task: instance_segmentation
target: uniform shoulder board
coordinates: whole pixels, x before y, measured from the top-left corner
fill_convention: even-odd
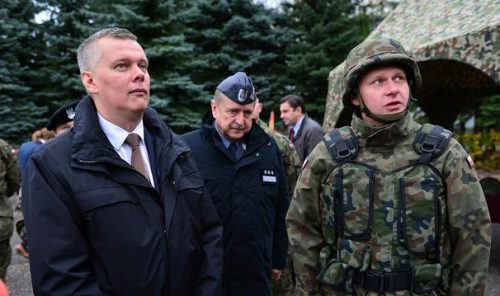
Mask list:
[[[337,162],[341,162],[350,160],[354,159],[357,155],[359,148],[357,139],[349,126],[345,126],[343,127],[334,129],[325,135],[323,139],[330,153],[333,160]]]
[[[413,143],[413,148],[420,156],[419,163],[429,163],[432,159],[436,158],[441,155],[444,151],[453,135],[452,132],[438,125],[434,125],[426,123],[418,130],[415,139]]]

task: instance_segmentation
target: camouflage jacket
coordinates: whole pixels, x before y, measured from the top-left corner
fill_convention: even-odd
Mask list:
[[[420,127],[409,114],[396,123],[380,128],[375,128],[365,125],[361,119],[353,117],[352,128],[359,144],[359,152],[354,160],[341,163],[334,162],[323,140],[308,157],[300,175],[287,216],[288,233],[297,277],[297,295],[380,295],[376,292],[366,291],[352,280],[354,272],[374,271],[379,272],[403,272],[410,273],[413,291],[403,290],[384,293],[388,295],[409,295],[418,291],[417,295],[483,295],[488,269],[491,235],[491,227],[488,209],[477,175],[467,160],[468,155],[456,140],[451,139],[443,153],[426,165],[415,165],[420,156],[414,151],[413,144],[416,133]]]
[[[281,154],[284,169],[287,176],[288,182],[288,188],[291,195],[296,184],[300,169],[300,159],[298,154],[293,144],[287,137],[275,131],[270,130],[264,121],[259,119],[258,124],[264,131],[274,139],[276,143]]]
[[[13,211],[11,206],[7,199],[9,197],[17,191],[19,187],[19,171],[17,161],[15,157],[11,153],[11,147],[8,143],[1,139],[0,140],[0,216],[5,217],[13,217]]]

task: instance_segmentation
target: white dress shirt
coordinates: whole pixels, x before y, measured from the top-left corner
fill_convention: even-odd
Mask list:
[[[122,128],[114,124],[107,120],[98,113],[98,118],[100,125],[108,139],[120,157],[128,163],[131,164],[132,148],[125,141],[127,137],[130,133]],[[140,143],[139,143],[142,156],[151,183],[154,187],[154,179],[152,175],[148,154],[144,139],[144,127],[142,119],[137,127],[131,132],[137,134],[140,138]]]

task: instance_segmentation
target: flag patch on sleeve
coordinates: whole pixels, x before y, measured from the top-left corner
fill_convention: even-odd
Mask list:
[[[468,154],[466,158],[467,161],[470,167],[470,168],[474,168],[475,164],[471,156]]]

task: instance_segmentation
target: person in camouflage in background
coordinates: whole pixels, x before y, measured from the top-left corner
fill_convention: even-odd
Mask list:
[[[296,295],[484,295],[491,243],[491,223],[484,195],[470,157],[458,142],[451,137],[451,132],[430,124],[421,125],[415,122],[408,111],[411,94],[422,83],[417,63],[408,56],[400,43],[392,39],[379,39],[363,42],[352,50],[346,59],[342,87],[343,104],[353,106],[354,110],[351,126],[331,130],[312,152],[304,165],[286,218],[297,280]]]
[[[260,115],[263,106],[258,97],[257,96],[253,114],[252,117],[257,123],[267,134],[273,138],[277,145],[281,155],[284,170],[287,177],[289,193],[292,194],[295,187],[300,170],[300,158],[292,142],[284,135],[276,131],[270,129],[264,121],[260,119]],[[294,286],[293,261],[289,253],[287,264],[279,281],[273,283],[273,295],[278,296],[291,294]]]
[[[20,178],[19,175],[19,170],[16,158],[11,152],[11,147],[7,142],[0,138],[0,279],[5,280],[7,269],[11,260],[11,254],[10,239],[13,232],[13,209],[8,199],[10,197],[18,190]]]

